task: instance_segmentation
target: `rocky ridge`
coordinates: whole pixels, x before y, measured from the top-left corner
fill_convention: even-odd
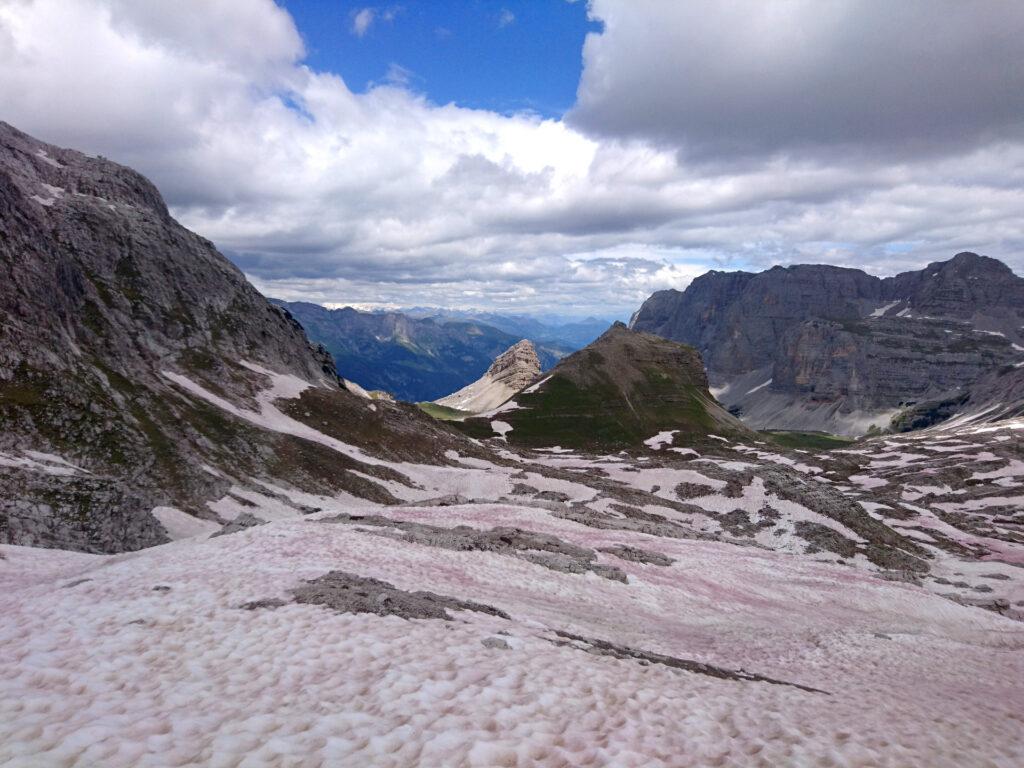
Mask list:
[[[704,443],[710,433],[748,433],[746,429],[715,402],[709,392],[707,378],[699,355],[694,349],[650,335],[629,330],[623,323],[617,323],[591,344],[563,360],[545,376],[497,409],[461,423],[474,437],[499,432],[511,443],[534,446],[551,445],[604,448],[637,446],[657,431],[672,430],[682,433],[687,441]]]
[[[899,409],[922,402],[962,395],[988,373],[1024,359],[1024,281],[998,260],[963,252],[947,262],[932,263],[924,269],[880,280],[858,270],[819,265],[776,267],[759,274],[711,272],[695,280],[684,292],[662,291],[651,296],[632,319],[631,327],[693,345],[702,353],[715,395],[750,425],[760,428],[818,429],[847,434],[861,434],[871,425],[885,427]]]
[[[138,173],[107,160],[48,145],[0,122],[0,424],[0,541],[102,552],[130,550],[167,541],[173,529],[200,523],[217,525],[228,521],[218,509],[231,508],[246,492],[267,491],[258,483],[279,480],[310,491],[349,491],[357,496],[388,498],[387,491],[364,478],[381,472],[367,462],[300,439],[303,419],[368,450],[434,462],[459,440],[410,408],[365,399],[340,388],[331,354],[310,343],[292,314],[267,302],[209,242],[174,221],[156,188]],[[283,413],[273,403],[283,393],[293,398]]]
[[[518,392],[528,386],[541,375],[542,370],[534,345],[527,339],[518,342],[497,357],[484,375],[479,379],[456,392],[433,402],[446,407],[469,413],[479,413],[496,408]]]

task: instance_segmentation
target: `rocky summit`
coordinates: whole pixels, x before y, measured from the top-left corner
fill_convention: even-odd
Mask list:
[[[529,385],[541,375],[541,366],[534,345],[527,339],[518,342],[497,357],[482,378],[450,395],[435,401],[439,405],[467,413],[480,413],[498,407],[512,396]]]
[[[710,394],[701,358],[693,348],[629,329],[618,322],[594,342],[560,362],[550,373],[498,408],[462,425],[473,435],[497,432],[514,444],[544,446],[620,448],[639,445],[657,431],[681,432],[685,442],[706,442],[710,433],[747,433],[746,428],[719,406]]]
[[[880,280],[858,270],[821,265],[775,267],[763,273],[711,272],[693,281],[685,291],[661,291],[651,296],[632,319],[632,328],[693,345],[703,354],[715,396],[748,424],[757,428],[812,429],[859,435],[872,426],[886,428],[901,409],[933,401],[983,402],[984,392],[971,393],[972,386],[993,372],[1024,361],[1024,281],[998,260],[963,252],[948,261],[931,264],[924,269]]]

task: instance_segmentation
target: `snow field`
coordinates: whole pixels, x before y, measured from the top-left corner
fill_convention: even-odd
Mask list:
[[[1021,754],[1021,629],[1016,623],[848,569],[712,542],[669,540],[617,531],[597,531],[520,506],[469,506],[393,509],[394,515],[439,525],[503,523],[551,533],[588,547],[619,543],[655,548],[677,560],[669,567],[617,561],[629,574],[628,585],[584,574],[566,574],[492,552],[456,552],[390,539],[347,525],[288,519],[213,540],[193,540],[111,558],[2,548],[0,606],[8,620],[0,627],[0,762],[10,765],[130,766],[403,765],[938,765],[1013,765]],[[496,606],[511,614],[511,621],[475,613],[455,613],[453,622],[344,614],[308,604],[250,611],[236,607],[250,600],[286,596],[289,588],[334,569],[380,578],[406,590],[427,589]],[[724,680],[555,645],[554,629],[765,675],[829,691],[830,696],[759,682]],[[483,646],[487,637],[509,637],[510,650]]]

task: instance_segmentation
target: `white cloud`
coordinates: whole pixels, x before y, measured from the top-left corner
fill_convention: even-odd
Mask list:
[[[358,37],[362,37],[366,35],[374,21],[376,14],[375,8],[366,7],[355,11],[352,15],[352,33]]]
[[[506,8],[503,8],[500,13],[498,19],[498,27],[503,28],[509,26],[515,23],[516,17],[514,13]]]
[[[108,155],[153,177],[182,222],[213,240],[269,294],[336,303],[446,304],[629,313],[653,289],[682,286],[702,270],[825,260],[885,273],[972,249],[1005,259],[1020,272],[1024,265],[1024,144],[1009,136],[895,160],[890,153],[768,151],[761,155],[688,157],[675,137],[580,127],[571,122],[435,105],[408,89],[408,72],[395,68],[388,80],[364,94],[353,93],[340,77],[304,66],[302,41],[287,13],[270,0],[179,0],[173,8],[126,0],[0,1],[0,117],[48,141]],[[590,87],[620,53],[604,54],[592,37],[581,89]],[[615,36],[624,17],[605,0],[595,0],[594,12],[608,12],[606,35]]]

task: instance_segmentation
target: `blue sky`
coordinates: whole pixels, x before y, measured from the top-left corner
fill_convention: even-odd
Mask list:
[[[573,105],[582,68],[581,51],[586,32],[600,30],[600,24],[588,21],[586,3],[563,0],[408,0],[398,3],[370,5],[332,0],[285,0],[282,4],[293,17],[307,48],[306,63],[315,69],[340,74],[353,91],[364,92],[374,85],[395,78],[408,88],[425,94],[433,102],[508,113],[529,110],[546,117],[559,117]]]

